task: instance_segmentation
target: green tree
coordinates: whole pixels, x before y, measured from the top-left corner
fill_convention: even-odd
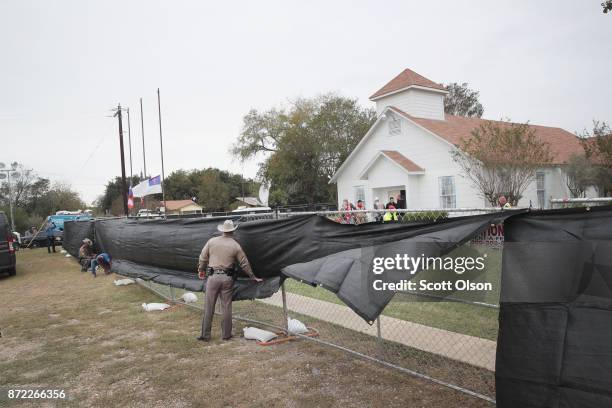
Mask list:
[[[445,113],[460,116],[481,118],[485,110],[479,100],[479,92],[469,88],[467,83],[457,84],[459,83],[450,83],[445,85],[446,88],[449,93],[444,97],[444,109]]]
[[[40,203],[37,207],[38,214],[45,216],[51,215],[60,210],[66,210],[71,211],[82,210],[87,207],[77,192],[72,189],[69,185],[61,183],[56,183],[40,199]]]
[[[199,173],[197,176],[195,171],[189,172],[182,170],[178,170],[171,173],[164,181],[164,188],[166,196],[170,199],[178,200],[183,199],[190,199],[197,195]]]
[[[485,121],[482,125],[473,131],[470,138],[462,140],[457,149],[452,152],[453,158],[460,166],[466,178],[470,180],[477,188],[482,196],[493,206],[497,206],[499,196],[504,194],[511,205],[516,206],[528,185],[535,180],[537,169],[552,162],[549,145],[537,139],[533,130],[529,128],[528,124],[519,124],[508,122]]]
[[[165,192],[168,199],[179,200],[196,198],[196,201],[209,211],[224,211],[229,209],[235,198],[243,195],[247,196],[251,196],[257,193],[260,184],[251,179],[245,179],[240,175],[231,173],[227,171],[214,168],[191,170],[192,171],[179,170],[175,171],[168,176],[164,183]],[[220,194],[219,197],[210,197],[210,195],[215,193]]]
[[[36,204],[42,195],[48,191],[49,187],[49,180],[38,177],[36,173],[32,170],[19,163],[16,162],[11,164],[11,169],[15,169],[11,173],[11,183],[10,190],[13,206],[18,207],[25,208],[27,213],[34,212]],[[9,192],[8,177],[2,179],[3,181],[0,187],[0,205],[9,206]],[[0,177],[4,176],[4,173],[0,173]]]
[[[600,196],[612,196],[612,130],[606,122],[597,121],[593,121],[593,127],[592,131],[585,130],[580,136],[583,147],[587,158],[592,162],[596,169],[596,172],[594,184],[598,191]]]
[[[271,183],[270,202],[280,204],[297,204],[336,201],[335,185],[330,185],[329,180],[341,164],[348,156],[375,121],[375,112],[371,109],[364,109],[359,106],[356,100],[330,94],[308,99],[299,99],[291,103],[288,109],[273,109],[261,113],[253,109],[243,118],[243,129],[232,150],[234,155],[243,160],[256,158],[265,155],[259,169],[259,176],[264,180]]]
[[[198,188],[198,201],[206,211],[224,211],[229,204],[231,198],[230,191],[226,183],[223,182],[218,171],[206,171],[201,176]]]
[[[113,208],[113,204],[118,197],[122,200],[123,190],[121,177],[116,177],[109,181],[105,187],[104,193],[97,201],[97,205],[102,213],[105,213],[107,210],[116,215],[123,214],[123,204],[121,204],[121,212],[111,211],[111,208]],[[133,175],[132,180],[132,186],[137,185],[141,180],[138,175]],[[130,181],[128,177],[127,182],[129,187]]]
[[[566,184],[573,198],[578,198],[585,197],[585,194],[588,187],[596,185],[598,172],[597,166],[584,154],[573,154],[568,161],[565,173],[566,175]]]

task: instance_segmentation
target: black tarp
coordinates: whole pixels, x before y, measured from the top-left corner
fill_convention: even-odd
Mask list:
[[[270,296],[278,290],[282,277],[281,269],[291,265],[307,262],[336,253],[366,246],[376,246],[433,233],[437,238],[446,242],[469,240],[473,235],[485,228],[523,210],[447,219],[432,223],[418,222],[407,224],[381,224],[343,225],[317,215],[296,216],[284,219],[242,222],[234,236],[244,249],[256,275],[265,279],[261,284],[239,278],[236,284],[235,300]],[[216,230],[220,219],[166,219],[144,220],[143,219],[100,219],[95,221],[95,243],[98,250],[110,253],[114,260],[113,270],[123,275],[137,277],[192,290],[202,290],[202,283],[197,277],[197,259],[203,246],[209,238],[221,234]],[[354,310],[368,320],[382,309],[364,311],[355,297],[349,294],[342,296]],[[445,235],[445,231],[459,231]]]
[[[68,221],[64,223],[64,234],[62,243],[62,247],[71,255],[78,258],[78,253],[84,239],[88,238],[94,241],[94,220],[80,220],[78,221]]]
[[[396,232],[395,238],[386,244],[381,240],[375,240],[365,236],[361,241],[361,247],[336,253],[304,263],[287,266],[282,271],[285,275],[312,285],[319,285],[337,294],[339,298],[365,320],[372,323],[393,297],[394,291],[373,291],[373,280],[378,279],[394,283],[404,279],[411,279],[419,275],[409,275],[405,271],[389,270],[379,276],[371,273],[372,261],[374,257],[393,257],[397,254],[409,254],[416,256],[438,257],[446,254],[469,240],[492,224],[499,224],[508,217],[517,214],[517,211],[466,217],[451,218],[444,222],[425,225],[405,226]]]
[[[529,407],[563,408],[568,407],[612,407],[612,209],[608,207],[596,207],[588,211],[582,209],[534,212],[507,220],[505,230],[496,374],[497,405],[502,408]]]

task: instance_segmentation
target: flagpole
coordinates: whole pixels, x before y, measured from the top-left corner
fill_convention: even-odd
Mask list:
[[[143,113],[142,96],[140,99],[140,103],[141,123],[141,130],[142,140],[143,158],[144,172],[144,176],[145,180],[147,178],[146,161],[145,142],[144,133],[144,128]]]
[[[164,159],[163,148],[162,125],[161,110],[160,95],[160,91],[158,87],[157,91],[158,107],[159,129],[160,141],[161,161],[161,165],[162,169],[161,176],[162,199],[164,206],[164,216],[166,212],[166,203],[165,196],[164,181],[165,177],[164,170]]]
[[[144,131],[143,108],[142,101],[142,97],[140,97],[140,103],[141,125],[142,144],[143,158],[143,163],[144,169],[143,180],[139,180],[142,182],[145,179],[147,179],[146,160],[145,142]],[[146,202],[145,197],[141,197],[141,208],[146,208]]]
[[[132,186],[133,170],[132,158],[131,141],[131,134],[130,115],[130,111],[128,107],[126,110],[127,111],[128,127],[128,134],[129,148],[130,168],[130,186]]]

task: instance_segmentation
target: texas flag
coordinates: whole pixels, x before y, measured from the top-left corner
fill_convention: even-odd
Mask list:
[[[129,190],[127,204],[129,209],[132,209],[134,206],[134,197],[132,187],[130,187]]]

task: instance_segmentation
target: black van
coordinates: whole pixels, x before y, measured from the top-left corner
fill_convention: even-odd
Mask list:
[[[7,272],[11,275],[16,275],[16,264],[15,249],[13,245],[13,236],[6,215],[2,212],[0,212],[0,272]]]

